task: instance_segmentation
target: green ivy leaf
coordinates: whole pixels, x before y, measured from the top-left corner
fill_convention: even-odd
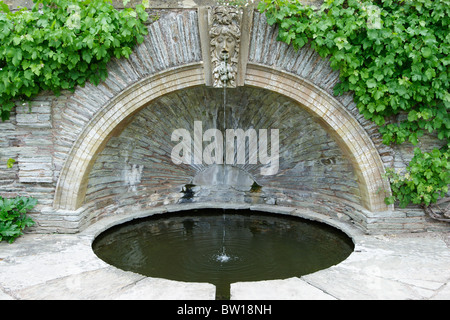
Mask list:
[[[15,160],[10,158],[10,159],[7,160],[7,168],[12,168],[15,162],[16,162]]]
[[[375,88],[377,85],[377,83],[375,79],[371,79],[367,80],[366,84],[368,88]]]
[[[19,66],[22,60],[22,51],[19,49],[15,50],[14,49],[14,54],[12,58],[12,64],[15,66]]]
[[[429,58],[431,57],[433,52],[432,51],[430,48],[426,47],[425,47],[421,49],[422,54],[424,58]]]
[[[4,1],[0,1],[0,12],[7,13],[5,14],[10,14],[11,12],[8,6]]]

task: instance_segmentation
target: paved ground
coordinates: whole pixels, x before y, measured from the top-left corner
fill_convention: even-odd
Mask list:
[[[432,233],[372,236],[362,234],[358,231],[344,226],[355,241],[355,251],[343,262],[335,266],[303,277],[268,281],[235,283],[231,287],[231,295],[232,299],[365,299],[450,299],[450,234]],[[49,234],[27,234],[17,240],[14,244],[0,243],[0,299],[190,299],[215,299],[215,286],[208,284],[179,282],[147,277],[117,269],[101,261],[91,250],[91,242],[102,227],[97,224],[81,233],[73,235]]]
[[[231,293],[234,298],[239,299],[253,296],[259,299],[310,299],[337,299],[342,300],[365,299],[391,299],[402,300],[406,299],[421,300],[435,299],[450,300],[450,249],[447,240],[449,236],[444,234],[411,234],[398,236],[359,236],[356,249],[344,262],[330,268],[299,278],[262,282],[232,284]]]

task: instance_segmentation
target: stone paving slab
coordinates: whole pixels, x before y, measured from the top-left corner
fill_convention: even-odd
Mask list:
[[[251,300],[255,299],[262,300],[291,300],[302,299],[303,297],[308,300],[337,300],[337,299],[318,288],[311,285],[302,279],[294,277],[294,278],[279,280],[262,281],[252,282],[241,282],[233,284],[231,286],[230,292],[233,299],[242,300]]]
[[[253,299],[257,297],[268,299],[287,298],[312,300],[316,299],[363,300],[425,300],[429,299],[450,300],[450,249],[444,240],[445,234],[403,234],[388,236],[357,236],[355,251],[346,260],[335,266],[298,278],[292,278],[281,281],[270,281],[251,283],[241,283],[233,284],[231,294],[234,299]],[[292,289],[295,288],[295,294],[291,295]]]
[[[347,229],[355,243],[355,251],[345,260],[336,266],[298,278],[253,282],[242,282],[231,285],[231,298],[242,300],[298,300],[399,299],[429,299],[450,300],[450,250],[448,244],[449,234],[431,233],[374,236]],[[124,299],[211,300],[215,298],[215,288],[212,284],[202,283],[190,283],[147,277],[137,274],[120,270],[105,263],[92,252],[91,245],[95,235],[103,229],[109,226],[110,221],[102,227],[95,226],[88,231],[73,235],[61,234],[27,234],[18,239],[12,244],[0,243],[0,300],[13,299],[35,300],[54,299],[103,300]]]
[[[181,300],[190,299],[211,300],[215,298],[215,286],[205,283],[189,283],[146,277],[135,273],[123,271],[105,263],[94,254],[91,248],[91,236],[77,235],[35,234],[26,234],[12,244],[0,243],[0,300],[7,299],[43,300],[47,299],[58,300],[111,300],[116,299],[127,300],[150,299],[148,300],[169,299]]]
[[[187,283],[163,279],[146,277],[130,272],[124,272],[113,267],[106,267],[108,268],[94,270],[68,276],[50,281],[21,290],[15,291],[14,298],[28,300],[37,298],[43,300],[126,300],[191,300],[193,296],[203,300],[214,299],[215,291],[215,287],[208,284],[201,284]]]

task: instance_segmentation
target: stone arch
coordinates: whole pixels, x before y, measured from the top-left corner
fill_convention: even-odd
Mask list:
[[[293,99],[305,107],[327,127],[330,134],[334,136],[339,145],[347,154],[353,163],[358,180],[362,195],[363,204],[369,211],[378,212],[389,210],[384,201],[385,191],[389,192],[390,186],[383,177],[385,170],[383,163],[374,144],[365,130],[353,116],[334,98],[316,85],[298,76],[262,65],[249,63],[247,67],[246,85],[264,88],[281,94]]]
[[[73,211],[78,209],[83,205],[90,170],[97,156],[110,138],[127,125],[127,121],[135,113],[157,98],[168,93],[183,89],[206,84],[203,63],[193,63],[172,68],[147,77],[129,86],[105,104],[85,126],[72,147],[59,177],[54,200],[54,208]],[[253,63],[248,63],[245,78],[245,85],[262,88],[273,91],[288,97],[296,101],[323,123],[349,157],[353,163],[360,187],[363,204],[371,212],[384,211],[388,209],[384,202],[385,193],[378,190],[389,190],[389,186],[382,177],[384,167],[380,157],[373,143],[365,130],[338,101],[317,86],[299,76],[270,67]]]
[[[90,169],[95,161],[95,157],[102,149],[109,138],[126,125],[126,120],[135,112],[159,96],[181,89],[204,84],[204,72],[201,64],[195,63],[179,67],[172,68],[148,77],[130,86],[119,94],[103,107],[86,125],[72,147],[60,174],[56,188],[54,202],[54,209],[75,210],[82,205],[87,185],[87,177]]]

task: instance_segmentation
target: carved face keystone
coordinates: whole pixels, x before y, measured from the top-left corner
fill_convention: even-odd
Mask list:
[[[236,82],[235,81],[236,77],[239,51],[240,35],[240,15],[235,8],[227,7],[216,7],[213,11],[210,19],[210,29],[209,33],[210,37],[210,46],[211,60],[213,69],[214,87],[221,87],[225,86],[230,87],[236,87]]]
[[[228,60],[232,57],[234,56],[236,45],[236,40],[233,36],[225,34],[224,34],[217,36],[216,43],[216,56],[221,60]]]

